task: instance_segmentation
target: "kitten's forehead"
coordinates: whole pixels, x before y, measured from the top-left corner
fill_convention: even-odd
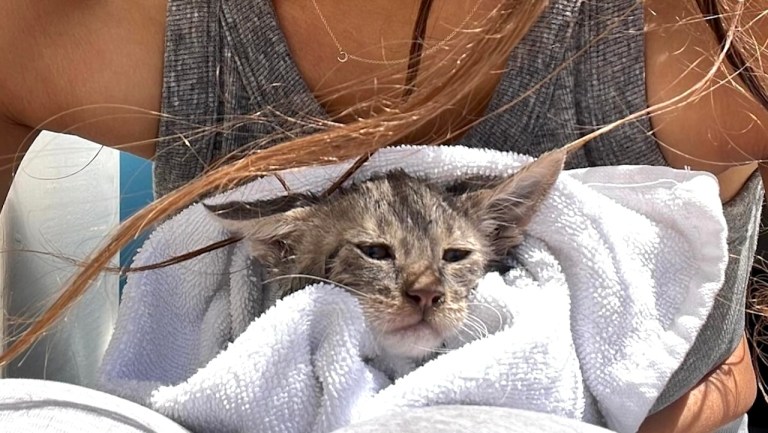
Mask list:
[[[330,203],[347,220],[361,228],[386,236],[393,235],[392,230],[399,230],[402,235],[432,240],[436,235],[446,237],[453,233],[464,232],[469,224],[468,217],[453,206],[451,200],[444,195],[441,189],[425,181],[397,172],[363,183],[345,192],[343,199]]]

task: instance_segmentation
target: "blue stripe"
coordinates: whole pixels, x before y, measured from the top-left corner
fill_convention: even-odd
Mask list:
[[[152,169],[153,165],[151,161],[121,152],[119,170],[120,194],[119,213],[121,223],[153,200],[153,184]],[[122,268],[130,264],[137,250],[145,240],[145,236],[141,236],[122,249],[119,256],[119,263]],[[121,277],[119,290],[121,298],[126,278]]]

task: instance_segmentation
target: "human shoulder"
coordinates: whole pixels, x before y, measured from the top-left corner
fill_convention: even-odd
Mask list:
[[[706,170],[720,176],[738,166],[768,157],[768,142],[764,125],[768,125],[768,111],[750,96],[739,79],[731,79],[733,68],[719,67],[712,80],[704,85],[699,96],[670,110],[653,112],[651,119],[655,136],[660,142],[664,155],[672,166]],[[646,0],[646,88],[650,106],[658,104],[682,94],[704,80],[715,65],[720,51],[719,44],[708,24],[692,0],[681,2],[671,2],[663,0]],[[753,39],[740,45],[753,65],[760,66],[767,58],[760,60],[765,54],[754,57],[751,48],[764,46],[768,39],[768,19],[761,14],[768,6],[768,0],[753,0],[739,3],[729,0],[723,4],[730,13],[742,3],[745,8],[738,22],[745,36]],[[732,14],[724,20],[726,28],[732,23]],[[740,178],[745,181],[746,172]]]
[[[7,121],[31,127],[63,131],[99,116],[120,115],[113,110],[82,108],[88,106],[125,105],[141,110],[158,110],[162,80],[162,66],[164,47],[165,0],[99,1],[77,0],[9,0],[0,2],[0,62],[3,66],[0,81],[0,113]],[[102,121],[71,131],[109,145],[116,145],[139,139],[155,138],[156,128],[123,119],[122,123]]]

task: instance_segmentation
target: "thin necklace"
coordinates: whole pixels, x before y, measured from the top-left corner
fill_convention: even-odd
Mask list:
[[[340,63],[344,63],[351,59],[357,61],[365,63],[390,65],[409,62],[410,57],[394,60],[383,60],[363,58],[349,53],[343,49],[340,43],[330,27],[326,19],[322,13],[318,5],[316,0],[312,0],[313,5],[327,32],[334,43],[338,51],[337,59]],[[430,48],[422,52],[422,55],[429,54],[441,48],[454,37],[463,29],[470,19],[478,10],[481,0],[478,0],[471,11],[460,25],[456,28],[444,39]]]

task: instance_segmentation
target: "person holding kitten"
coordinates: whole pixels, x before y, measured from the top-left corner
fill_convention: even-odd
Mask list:
[[[537,156],[615,123],[569,157],[567,168],[625,164],[662,165],[708,171],[717,176],[729,229],[730,260],[721,296],[698,341],[639,431],[646,432],[714,432],[742,417],[756,396],[756,380],[743,330],[745,290],[757,231],[756,211],[765,169],[758,163],[768,156],[764,124],[768,119],[768,95],[762,52],[768,33],[767,0],[606,1],[554,0],[467,0],[453,1],[377,0],[361,2],[319,0],[272,2],[265,0],[138,0],[130,2],[42,1],[30,2],[11,0],[0,5],[0,148],[5,159],[1,194],[6,194],[12,175],[12,160],[29,145],[40,128],[71,133],[154,160],[157,203],[143,214],[143,225],[151,225],[203,196],[273,170],[365,156],[382,147],[402,143],[452,145],[493,148]],[[25,336],[8,346],[0,362],[7,362],[48,329],[121,245],[133,237],[138,227],[126,225],[106,252],[91,262]],[[471,408],[433,408],[432,416],[474,418]],[[501,432],[507,412],[492,411]]]

